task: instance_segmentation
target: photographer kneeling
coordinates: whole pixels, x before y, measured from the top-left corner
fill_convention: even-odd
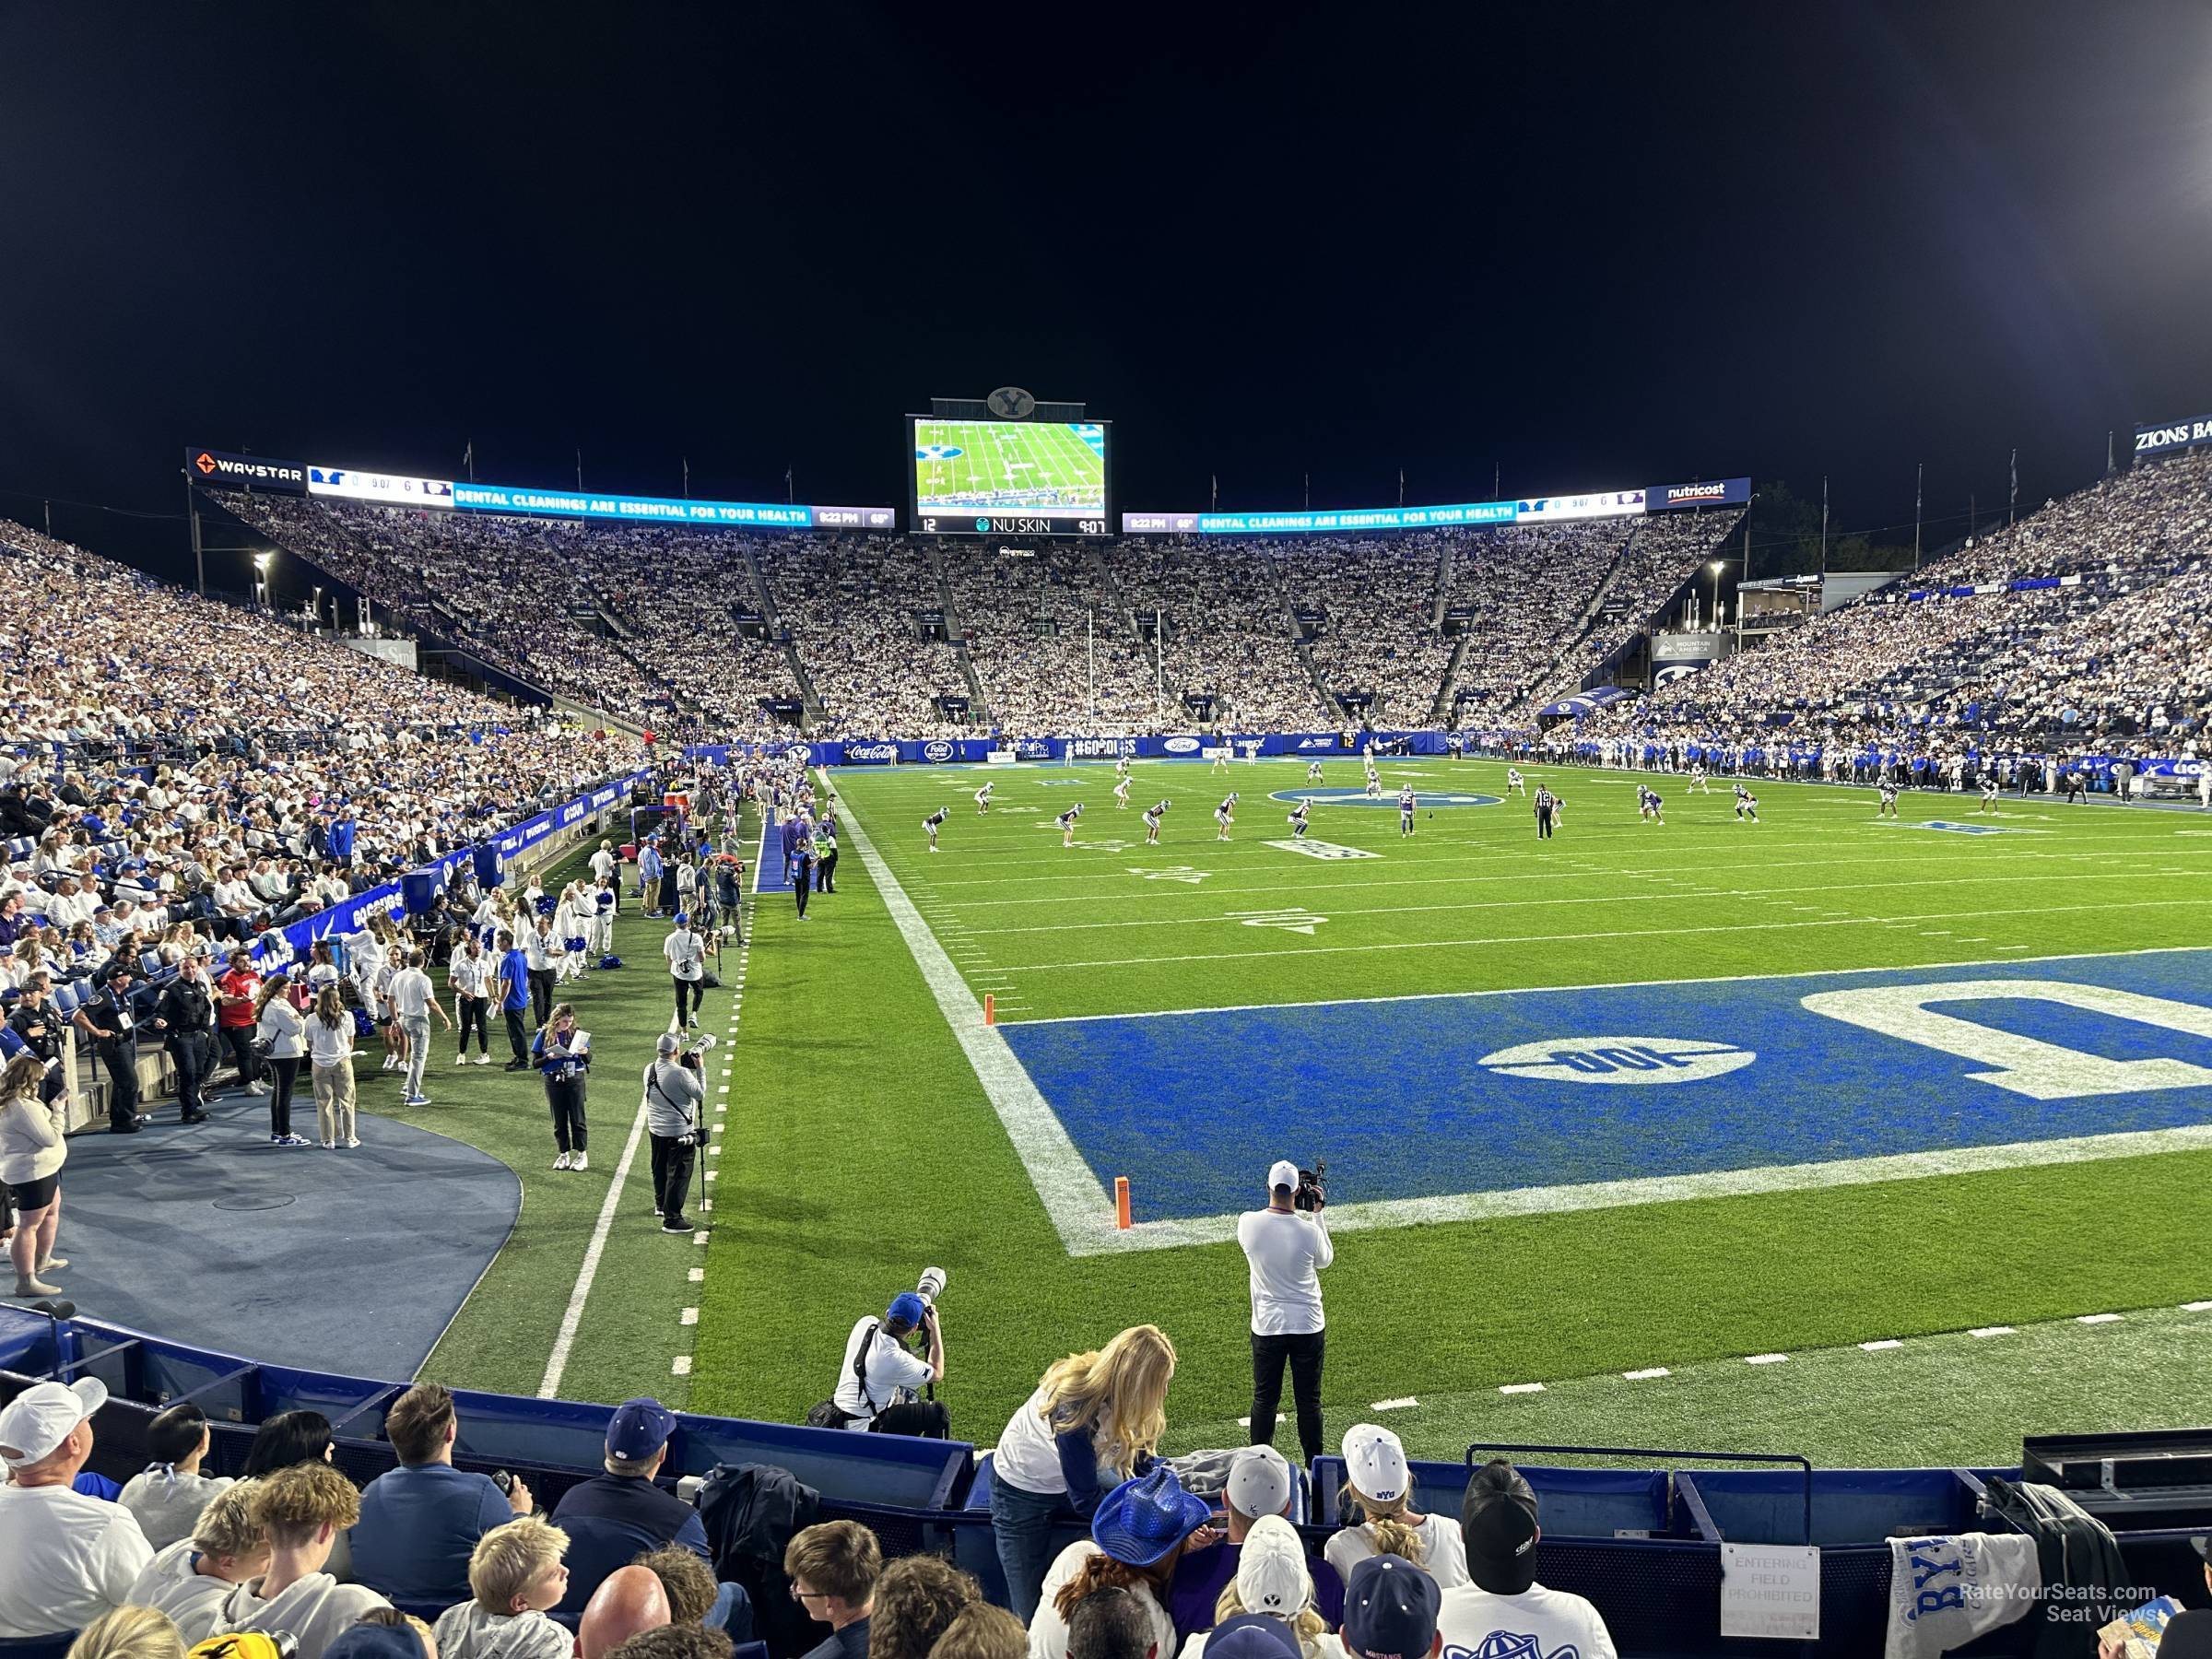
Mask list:
[[[948,1411],[942,1404],[915,1398],[916,1389],[943,1381],[945,1373],[944,1342],[934,1300],[910,1290],[894,1298],[882,1319],[865,1317],[855,1324],[846,1346],[842,1373],[830,1403],[843,1420],[836,1425],[848,1430],[946,1438],[949,1430]],[[904,1340],[918,1328],[926,1332],[927,1358],[910,1351]]]
[[[675,1033],[663,1033],[656,1041],[656,1059],[643,1070],[644,1107],[651,1141],[655,1214],[666,1233],[684,1233],[692,1230],[693,1223],[684,1215],[699,1145],[704,1135],[700,1114],[705,1095],[700,1053],[679,1052],[681,1045]]]

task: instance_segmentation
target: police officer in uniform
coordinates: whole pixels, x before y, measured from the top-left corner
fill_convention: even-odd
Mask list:
[[[166,1049],[177,1072],[181,1123],[189,1124],[206,1121],[199,1092],[207,1068],[207,1054],[214,1020],[213,998],[196,958],[187,958],[174,979],[165,987],[156,1007],[155,1028],[163,1033]]]
[[[111,1132],[118,1134],[136,1133],[146,1120],[138,1112],[136,1022],[128,998],[134,976],[130,966],[119,958],[107,967],[105,987],[78,1008],[73,1019],[82,1034],[90,1039],[109,1077],[109,1110]]]
[[[815,854],[815,841],[810,824],[803,816],[790,820],[797,829],[789,852],[791,872],[798,918],[806,920]]]

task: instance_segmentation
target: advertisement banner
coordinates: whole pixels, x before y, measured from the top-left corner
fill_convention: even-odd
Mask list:
[[[1750,499],[1751,489],[1749,477],[1648,487],[1645,492],[1647,509],[1652,512],[1713,507],[1747,505]]]
[[[559,489],[541,489],[472,483],[452,485],[453,505],[464,511],[514,516],[582,518],[712,527],[893,529],[897,521],[893,509],[647,498]]]
[[[1513,522],[1564,522],[1640,514],[1646,511],[1646,492],[1641,489],[1521,500],[1517,504]]]
[[[311,464],[306,488],[311,495],[359,500],[389,507],[449,510],[453,506],[454,486],[452,482]]]
[[[2134,452],[2137,457],[2155,454],[2212,441],[2212,415],[2183,420],[2136,428]]]
[[[236,453],[195,446],[184,452],[188,477],[213,486],[235,486],[290,493],[305,493],[309,486],[305,464]]]

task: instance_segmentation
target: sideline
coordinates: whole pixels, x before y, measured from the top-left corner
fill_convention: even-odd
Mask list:
[[[1117,1237],[1111,1200],[996,1026],[983,1024],[982,1007],[957,968],[872,843],[849,796],[838,795],[841,815],[850,829],[852,844],[878,891],[941,1013],[965,1053],[1069,1255],[1099,1254],[1115,1248]],[[833,789],[827,769],[817,769],[826,795]]]

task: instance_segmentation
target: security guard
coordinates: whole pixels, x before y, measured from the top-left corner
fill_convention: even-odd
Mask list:
[[[833,813],[826,808],[816,825],[815,839],[817,861],[815,872],[815,891],[819,892],[834,892],[834,872],[838,855],[837,827]]]
[[[129,999],[135,974],[127,962],[118,957],[106,970],[104,989],[78,1006],[73,1019],[80,1033],[91,1041],[109,1077],[109,1110],[111,1132],[118,1134],[136,1133],[147,1120],[138,1111],[137,1050],[135,1018]]]
[[[157,1003],[155,1026],[161,1033],[177,1075],[181,1123],[189,1124],[206,1121],[200,1090],[208,1067],[206,1051],[215,1023],[212,995],[196,958],[187,958]]]

